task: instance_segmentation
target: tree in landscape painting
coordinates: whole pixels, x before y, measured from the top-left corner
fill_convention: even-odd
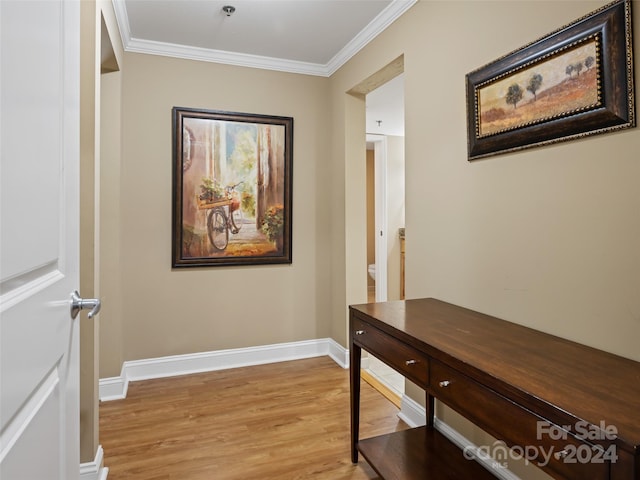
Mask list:
[[[585,60],[584,64],[588,71],[595,63],[595,58],[592,56],[588,56]]]
[[[565,70],[566,76],[567,74],[570,78],[574,70],[574,66],[572,65],[568,65]]]
[[[534,101],[537,100],[536,92],[539,90],[542,83],[543,79],[542,75],[538,74],[534,74],[530,79],[526,89],[534,95]]]
[[[561,116],[566,116],[598,105],[600,92],[597,50],[598,45],[596,39],[590,39],[584,44],[567,50],[555,55],[551,55],[525,68],[517,69],[507,75],[502,75],[481,85],[476,94],[479,117],[478,132],[480,136],[493,135]]]
[[[523,91],[519,84],[512,84],[508,89],[505,100],[506,100],[507,104],[511,104],[516,108],[517,104],[523,97]]]
[[[571,64],[566,67],[565,72],[570,78],[575,71],[577,77],[586,65],[588,70],[592,64],[595,63],[595,59],[592,57],[588,57],[585,61],[585,63],[579,62]],[[589,65],[586,64],[589,62]]]
[[[583,63],[581,62],[577,62],[574,66],[574,71],[576,71],[577,72],[577,76],[579,76],[581,71],[582,71],[583,67]]]

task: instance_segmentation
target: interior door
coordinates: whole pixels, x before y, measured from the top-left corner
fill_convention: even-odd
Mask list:
[[[0,378],[0,480],[70,480],[79,478],[79,324],[70,318],[70,295],[78,286],[79,62],[79,2],[58,0],[32,1],[0,0]]]

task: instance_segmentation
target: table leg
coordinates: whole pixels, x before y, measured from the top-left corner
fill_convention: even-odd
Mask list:
[[[434,397],[426,391],[426,426],[433,427],[434,425],[435,410],[434,403]]]
[[[359,437],[359,424],[360,402],[361,356],[362,349],[351,341],[350,346],[350,394],[351,428],[351,459],[354,464],[358,463],[358,454],[357,445]]]

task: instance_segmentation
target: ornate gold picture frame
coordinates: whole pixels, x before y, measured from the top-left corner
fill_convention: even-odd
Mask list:
[[[635,114],[630,0],[618,0],[549,35],[466,75],[468,138],[468,159],[473,160],[493,155],[635,126]]]

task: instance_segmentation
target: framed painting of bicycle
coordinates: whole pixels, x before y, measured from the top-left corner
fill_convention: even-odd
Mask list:
[[[285,117],[174,107],[172,111],[173,151],[172,267],[177,268],[292,263],[291,199],[292,181],[293,118]]]

